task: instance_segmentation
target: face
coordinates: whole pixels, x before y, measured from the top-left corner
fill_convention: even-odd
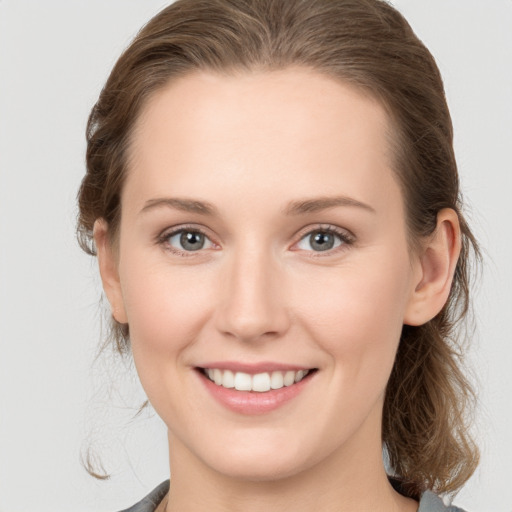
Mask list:
[[[133,356],[142,383],[154,408],[169,428],[171,463],[192,462],[207,470],[248,479],[266,479],[293,475],[326,461],[342,461],[357,453],[360,458],[381,458],[380,424],[384,392],[418,277],[418,264],[408,251],[403,202],[393,171],[387,142],[388,120],[381,105],[346,85],[307,70],[291,69],[285,71],[224,76],[199,72],[179,79],[153,95],[140,116],[132,140],[129,169],[122,195],[122,212],[115,264],[118,282],[109,293],[118,320],[129,324]]]

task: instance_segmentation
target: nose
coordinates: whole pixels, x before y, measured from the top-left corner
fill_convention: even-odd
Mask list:
[[[271,255],[256,249],[249,249],[234,256],[227,264],[222,276],[224,281],[220,284],[219,303],[216,317],[217,329],[225,335],[230,336],[242,341],[251,342],[271,338],[277,338],[283,335],[289,327],[289,314],[285,303],[283,281],[283,271],[279,264],[273,259]]]

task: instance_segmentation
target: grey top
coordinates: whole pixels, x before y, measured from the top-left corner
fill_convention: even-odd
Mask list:
[[[151,493],[138,503],[127,509],[120,512],[154,512],[169,490],[169,480],[167,480],[154,489]],[[419,505],[418,512],[464,512],[464,510],[454,506],[445,506],[442,500],[437,495],[427,490],[421,497]]]

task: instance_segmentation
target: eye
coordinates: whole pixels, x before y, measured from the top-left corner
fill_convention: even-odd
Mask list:
[[[306,234],[297,244],[297,248],[301,250],[319,252],[323,252],[338,248],[342,245],[351,243],[351,240],[347,234],[337,232],[331,228],[324,228],[322,229],[317,229]]]
[[[180,229],[180,230],[164,234],[161,240],[164,243],[172,250],[178,252],[192,252],[204,249],[212,248],[213,244],[209,238],[203,233],[194,229]]]

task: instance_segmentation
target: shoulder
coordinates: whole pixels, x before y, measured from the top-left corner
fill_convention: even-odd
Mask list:
[[[167,480],[158,486],[143,499],[131,507],[119,512],[154,512],[156,508],[160,503],[169,490],[169,481]],[[440,498],[435,494],[429,491],[423,493],[420,502],[418,512],[466,512],[462,509],[455,506],[446,506]]]
[[[430,491],[425,491],[421,498],[419,507],[418,512],[465,512],[464,510],[458,507],[452,505],[447,507],[443,502],[440,497]]]
[[[156,508],[160,503],[163,499],[167,493],[169,489],[169,479],[158,486],[150,493],[144,498],[140,501],[131,507],[119,512],[154,512]]]

